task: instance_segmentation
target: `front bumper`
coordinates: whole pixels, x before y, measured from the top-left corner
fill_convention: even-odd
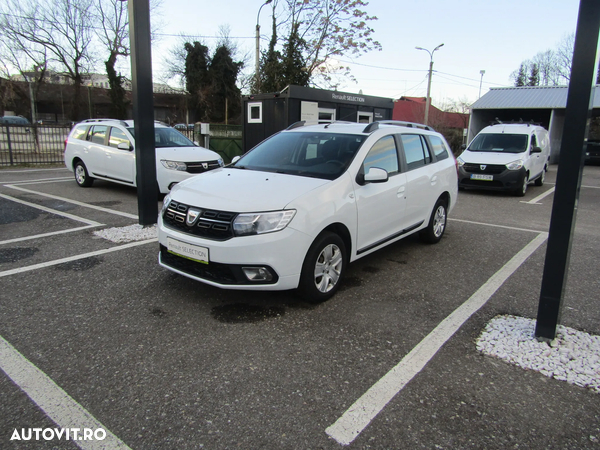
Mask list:
[[[508,170],[505,166],[493,165],[465,164],[459,168],[459,188],[472,188],[489,190],[512,191],[518,190],[522,186],[526,172],[525,167],[518,170]],[[487,179],[476,179],[478,178],[489,178]]]
[[[309,236],[290,227],[280,231],[261,235],[238,237],[234,237],[224,241],[220,241],[202,238],[175,230],[164,225],[162,217],[158,219],[158,235],[160,246],[158,258],[160,265],[174,272],[210,285],[226,289],[251,290],[284,290],[297,288],[305,256],[312,241]],[[209,262],[205,264],[181,257],[168,251],[168,238],[208,249]],[[245,274],[243,268],[265,268],[274,276],[268,281],[251,281]]]

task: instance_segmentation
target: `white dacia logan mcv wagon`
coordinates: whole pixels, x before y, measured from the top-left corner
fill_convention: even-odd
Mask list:
[[[443,135],[421,125],[389,121],[367,124],[333,122],[325,125],[306,125],[300,122],[268,138],[228,166],[210,171],[177,184],[165,199],[158,223],[160,265],[179,274],[222,288],[253,290],[277,290],[298,289],[305,299],[318,302],[330,298],[338,289],[347,264],[413,233],[418,233],[425,242],[436,243],[443,237],[448,214],[457,200],[457,171],[456,162]]]

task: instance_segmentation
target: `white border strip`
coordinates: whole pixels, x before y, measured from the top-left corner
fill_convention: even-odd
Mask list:
[[[74,200],[66,198],[53,195],[30,190],[17,186],[13,184],[4,185],[4,186],[10,188],[37,195],[60,200],[70,203],[89,208],[97,210],[116,215],[118,215],[133,219],[138,220],[138,216],[136,215],[101,207],[96,206]]]
[[[53,266],[64,263],[101,255],[137,246],[158,241],[158,238],[135,242],[119,246],[87,253],[64,258],[47,262],[0,272],[0,278],[3,277]]]
[[[12,201],[41,210],[47,212],[54,214],[76,221],[85,223],[92,226],[104,226],[101,223],[86,219],[67,213],[30,202],[25,201],[14,197],[3,194],[0,194],[0,197]]]
[[[422,370],[438,351],[467,320],[484,305],[502,285],[548,238],[548,233],[540,233],[497,272],[466,301],[445,319],[391,370],[364,394],[332,425],[325,430],[328,435],[343,445],[350,445],[396,394]]]
[[[93,430],[101,428],[106,432],[106,437],[102,440],[84,440],[70,441],[85,450],[100,450],[104,449],[125,450],[131,449],[96,419],[42,371],[27,359],[0,335],[0,367],[15,384],[30,397],[45,414],[61,428],[88,428]]]

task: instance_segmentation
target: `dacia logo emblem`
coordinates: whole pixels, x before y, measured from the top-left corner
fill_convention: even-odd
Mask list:
[[[487,166],[488,165],[480,165],[480,169],[481,171],[485,171]]]
[[[200,210],[190,208],[187,213],[186,220],[186,224],[189,226],[193,226],[195,223],[198,217],[200,216],[201,212]]]
[[[208,169],[209,165],[207,162],[203,162],[202,165],[202,166],[205,170]]]

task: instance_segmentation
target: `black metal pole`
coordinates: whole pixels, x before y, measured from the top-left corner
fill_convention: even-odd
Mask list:
[[[135,142],[139,224],[144,225],[151,225],[157,223],[158,205],[157,198],[158,192],[156,174],[156,165],[154,127],[154,113],[151,56],[149,0],[129,0],[128,6],[130,26],[133,110]]]
[[[572,239],[575,226],[577,210],[583,167],[586,142],[593,103],[593,88],[596,72],[596,53],[600,28],[600,2],[596,0],[580,0],[579,13],[575,41],[571,75],[568,92],[564,129],[560,148],[559,165],[550,225],[550,229],[542,281],[535,336],[543,340],[553,340],[556,335],[556,328],[560,319],[561,310],[567,278]]]

